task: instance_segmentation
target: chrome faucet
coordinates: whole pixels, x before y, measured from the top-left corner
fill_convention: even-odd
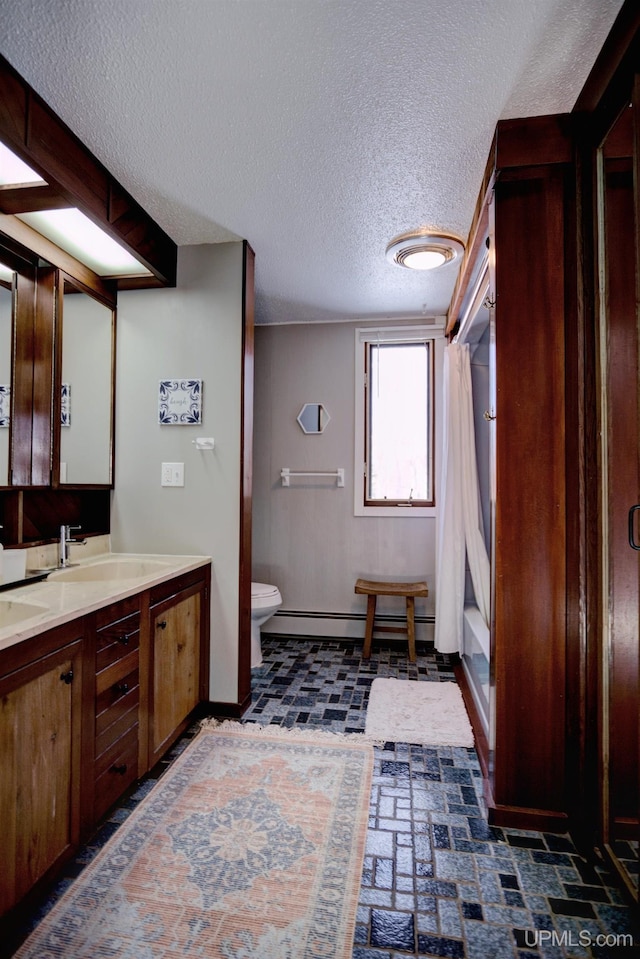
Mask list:
[[[59,567],[65,567],[69,565],[69,545],[72,543],[79,545],[84,545],[86,540],[75,539],[72,535],[72,531],[80,530],[82,526],[61,525],[60,530],[59,555]]]

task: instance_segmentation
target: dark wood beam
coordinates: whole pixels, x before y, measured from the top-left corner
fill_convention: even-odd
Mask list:
[[[0,186],[0,212],[7,214],[17,214],[35,212],[45,210],[68,208],[70,203],[55,190],[47,184],[38,185],[34,184],[26,184],[17,186]]]
[[[0,56],[0,140],[44,179],[52,192],[59,195],[67,205],[76,207],[143,263],[153,275],[149,286],[176,286],[177,245],[144,210],[4,58]]]

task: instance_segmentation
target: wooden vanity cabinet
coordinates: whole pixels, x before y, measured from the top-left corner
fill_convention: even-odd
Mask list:
[[[0,939],[5,922],[11,922],[11,911],[37,883],[49,880],[130,786],[156,763],[187,726],[197,705],[208,698],[210,565],[192,571],[87,614],[67,624],[0,651],[0,826],[2,830],[0,889]]]
[[[151,589],[149,616],[150,628],[149,656],[149,741],[148,768],[152,767],[186,728],[190,714],[200,701],[207,700],[210,571],[207,567]]]
[[[80,621],[47,632],[33,642],[3,651],[0,661],[0,754],[2,765],[0,780],[0,823],[2,827],[2,868],[0,872],[0,915],[4,914],[23,898],[36,883],[52,874],[78,845],[80,830],[82,706],[83,700],[83,641]]]
[[[135,596],[96,613],[95,638],[95,736],[94,740],[92,821],[97,821],[138,776],[140,677],[140,622],[139,597]]]

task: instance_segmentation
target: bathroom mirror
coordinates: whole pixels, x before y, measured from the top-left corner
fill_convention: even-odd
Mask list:
[[[10,396],[12,369],[12,271],[0,262],[0,486],[7,486],[9,479],[9,450]]]
[[[59,405],[56,428],[59,433],[59,485],[111,485],[112,479],[114,348],[115,317],[112,309],[74,284],[70,278],[64,277],[60,317],[62,330],[60,374],[56,381],[60,394],[54,408]]]
[[[305,403],[297,417],[297,421],[305,434],[318,434],[323,432],[329,422],[330,417],[325,407],[319,403]]]

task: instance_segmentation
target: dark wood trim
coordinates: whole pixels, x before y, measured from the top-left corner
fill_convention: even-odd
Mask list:
[[[205,706],[208,715],[221,718],[239,719],[251,705],[251,691],[236,703],[217,701],[208,701]]]
[[[240,512],[239,602],[238,655],[238,703],[244,703],[251,692],[251,591],[252,569],[251,527],[252,523],[253,422],[254,368],[254,283],[255,255],[249,244],[244,240],[243,247],[243,299],[242,303],[243,325],[241,367]]]
[[[78,208],[144,264],[164,286],[176,286],[177,245],[142,208],[4,58],[0,56],[0,139],[45,180],[49,188],[73,206]]]
[[[497,125],[495,139],[495,169],[501,173],[507,169],[542,165],[569,164],[573,162],[573,139],[574,119],[570,113],[517,119],[502,120]]]
[[[54,384],[55,380],[56,316],[56,302],[58,274],[54,268],[40,267],[38,271],[35,306],[33,350],[34,371],[32,403],[32,454],[31,485],[51,486],[53,458],[53,428],[52,415],[60,412],[59,397],[55,397]]]
[[[569,829],[569,820],[567,814],[552,810],[496,804],[487,811],[489,824],[509,828],[533,830],[547,832],[566,833]]]
[[[472,219],[472,223],[463,259],[453,293],[447,315],[446,334],[450,335],[459,318],[464,297],[467,292],[472,279],[471,273],[479,260],[482,246],[486,241],[489,230],[489,205],[495,178],[495,137],[494,139]]]
[[[0,211],[5,214],[16,214],[55,209],[67,208],[69,204],[67,200],[46,184],[39,185],[26,184],[17,186],[0,186]]]
[[[34,329],[34,319],[37,273],[37,268],[30,267],[14,275],[14,302],[12,332],[13,344],[12,387],[12,414],[10,424],[10,483],[15,486],[31,485],[32,417]]]
[[[577,493],[577,502],[573,522],[569,527],[577,568],[573,570],[568,606],[567,630],[568,634],[567,666],[569,679],[568,700],[572,707],[568,716],[567,737],[571,747],[568,757],[567,777],[573,785],[568,797],[572,833],[580,848],[592,849],[595,844],[599,803],[597,689],[598,664],[597,639],[599,629],[597,520],[598,510],[598,429],[596,415],[596,328],[594,279],[596,242],[594,205],[595,173],[592,150],[578,147],[576,154],[576,225],[577,245],[576,268],[577,283],[574,340],[567,339],[567,354],[575,350],[575,368],[570,387],[575,405],[575,426],[567,448],[567,471],[573,473],[571,481]]]
[[[578,160],[576,156],[567,180],[565,191],[565,220],[564,267],[566,276],[564,310],[565,441],[565,485],[567,491],[575,491],[575,495],[567,494],[565,523],[566,567],[566,734],[566,769],[565,810],[576,825],[583,814],[583,797],[580,786],[584,781],[585,748],[584,725],[587,677],[586,662],[587,621],[584,601],[587,571],[586,518],[586,469],[583,440],[587,413],[582,385],[585,380],[585,314],[578,290],[578,279],[581,259],[586,255],[580,231],[584,211],[580,203]]]
[[[594,146],[600,143],[616,116],[631,97],[634,77],[640,65],[640,10],[636,0],[626,0],[621,9],[575,104],[573,114],[583,115],[585,132]]]

